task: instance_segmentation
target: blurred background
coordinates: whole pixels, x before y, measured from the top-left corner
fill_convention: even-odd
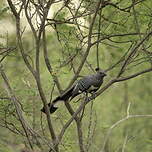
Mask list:
[[[101,150],[107,134],[111,126],[120,120],[126,117],[128,105],[130,115],[148,115],[152,114],[152,74],[150,72],[130,80],[114,84],[102,94],[88,104],[85,108],[82,125],[84,140],[84,144],[88,147],[90,152],[97,152]],[[5,51],[8,47],[13,49],[7,55],[3,61],[4,54],[0,54],[1,63],[10,83],[15,95],[22,105],[23,115],[33,129],[48,141],[50,140],[48,133],[48,129],[46,117],[40,110],[43,106],[35,81],[30,71],[27,69],[17,45],[15,18],[13,16],[6,1],[1,0],[0,7],[0,44],[1,52]],[[67,87],[74,74],[74,71],[80,63],[86,49],[87,45],[80,46],[80,42],[78,30],[73,24],[59,24],[56,28],[50,25],[46,26],[46,34],[48,51],[48,55],[53,68],[53,72],[58,78],[64,90]],[[107,141],[105,147],[105,152],[150,152],[152,149],[152,119],[147,117],[132,118],[125,121],[113,128]],[[15,114],[15,107],[9,99],[5,84],[2,78],[0,78],[0,152],[18,152],[23,151],[27,152],[28,143],[23,133],[22,127]],[[130,32],[135,33],[136,29],[133,15],[119,10],[115,11],[116,7],[108,6],[103,11],[101,26],[101,33],[107,34],[128,33]],[[99,48],[99,64],[102,69],[107,69],[117,62],[125,53],[129,47],[131,43],[122,43],[128,41],[139,41],[139,35],[130,35],[123,37],[115,37],[110,40],[103,41]],[[44,60],[43,53],[41,50],[40,55],[40,71],[42,86],[48,100],[52,97],[53,99],[60,94],[55,85],[52,77],[48,71]],[[35,48],[35,41],[24,13],[21,13],[21,27],[23,31],[22,39],[25,51],[29,56],[30,63],[34,66]],[[145,34],[148,26],[151,29],[152,14],[151,1],[146,0],[142,3],[137,5],[136,9],[141,32]],[[62,140],[60,147],[61,152],[79,152],[77,137],[76,126],[74,121],[66,132]],[[51,116],[57,135],[66,121],[71,117],[63,104],[59,110]],[[81,76],[92,74],[97,66],[96,45],[91,48],[90,53],[80,75]],[[136,62],[129,65],[128,69],[125,73],[125,76],[147,68],[149,66],[149,62],[143,53],[140,53]],[[39,143],[33,137],[32,141],[35,152],[48,151],[48,146],[44,143]],[[81,29],[85,37],[88,33],[87,27],[91,18],[87,17],[80,18],[78,22],[82,24]],[[107,72],[107,76],[104,80],[104,85],[116,75],[122,64]],[[61,8],[62,4],[52,6],[48,18],[53,18],[57,11]],[[56,17],[56,20],[68,18],[68,11],[63,9]],[[121,9],[130,6],[130,0],[122,1],[112,0],[113,3],[119,2]],[[71,105],[76,110],[82,102],[75,103],[72,100]],[[90,11],[93,11],[95,0],[93,4],[86,8]],[[98,27],[98,22],[93,26],[95,31]],[[70,61],[71,57],[74,57],[72,64]],[[150,38],[147,43],[151,45]],[[83,1],[87,6],[88,1]],[[78,5],[77,2],[72,6]],[[38,19],[34,25],[36,26]],[[152,49],[150,45],[149,51]],[[86,9],[84,4],[83,9]],[[139,58],[144,60],[138,60]],[[51,93],[53,89],[53,94]]]

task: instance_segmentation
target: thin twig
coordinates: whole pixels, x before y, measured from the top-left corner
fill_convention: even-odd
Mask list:
[[[131,119],[135,118],[133,119],[138,118],[144,118],[144,117],[148,118],[152,118],[152,115],[131,115],[127,116],[113,124],[109,129],[105,137],[105,139],[103,143],[102,150],[99,152],[104,152],[105,146],[114,128],[115,128],[121,124],[122,123],[126,121],[127,120]]]

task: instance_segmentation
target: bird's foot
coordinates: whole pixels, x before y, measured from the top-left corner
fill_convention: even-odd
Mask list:
[[[96,98],[96,93],[91,93],[91,98],[94,99]]]

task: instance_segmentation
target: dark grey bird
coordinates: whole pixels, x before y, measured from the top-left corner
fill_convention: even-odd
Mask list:
[[[50,113],[54,113],[58,108],[57,103],[60,102],[65,102],[71,100],[75,97],[82,93],[86,93],[86,94],[90,93],[93,94],[99,89],[103,82],[103,79],[106,75],[105,71],[102,70],[98,68],[96,68],[96,74],[92,74],[92,75],[85,76],[81,79],[76,82],[72,87],[63,94],[60,96],[59,96],[52,101],[52,103],[49,103],[48,106],[50,110]],[[45,113],[45,109],[44,107],[40,110]]]

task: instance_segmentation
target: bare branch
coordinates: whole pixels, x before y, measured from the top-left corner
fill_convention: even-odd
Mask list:
[[[62,90],[61,86],[57,77],[53,72],[53,70],[48,57],[46,40],[45,30],[44,28],[43,35],[43,41],[44,55],[45,63],[47,67],[48,70],[53,78],[54,81],[60,93],[62,92]]]
[[[145,73],[151,72],[152,70],[152,68],[150,68],[142,71],[129,76],[116,79],[115,82],[118,82],[128,80],[136,77]]]
[[[8,81],[8,79],[5,74],[3,70],[2,71],[2,67],[0,67],[0,69],[1,75],[7,88],[8,93],[15,106],[18,117],[25,133],[28,141],[31,148],[32,150],[33,148],[33,146],[30,139],[28,131],[28,128],[22,115],[22,110],[21,112],[20,107],[18,103],[17,99],[14,94],[12,90]]]
[[[83,58],[76,72],[75,76],[74,76],[69,84],[68,89],[70,87],[77,78],[81,70],[82,69],[85,62],[87,58],[87,57],[89,54],[91,46],[91,38],[93,30],[94,25],[96,18],[98,12],[100,8],[101,3],[102,5],[103,0],[100,0],[97,4],[94,15],[89,28],[88,40],[87,44],[87,48]]]
[[[102,150],[99,151],[102,152],[106,152],[104,151],[105,147],[105,146],[114,128],[115,128],[120,125],[127,120],[131,119],[140,118],[152,118],[152,115],[148,115],[144,114],[146,115],[131,115],[127,116],[113,124],[109,129],[105,137],[104,144],[103,142]]]
[[[127,65],[135,54],[136,54],[140,46],[152,35],[152,31],[150,31],[137,45],[133,48],[128,56],[125,61],[120,70],[120,72],[119,72],[117,77],[120,77],[121,75],[124,71]]]

